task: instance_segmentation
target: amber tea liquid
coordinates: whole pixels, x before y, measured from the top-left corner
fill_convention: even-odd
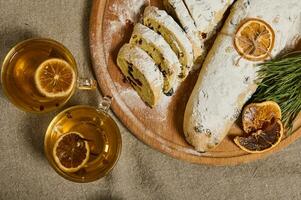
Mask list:
[[[57,115],[50,124],[46,133],[44,143],[45,153],[50,163],[55,170],[64,177],[70,180],[80,182],[87,182],[95,180],[105,175],[111,169],[112,169],[119,156],[121,145],[121,140],[118,127],[115,123],[106,113],[99,111],[93,107],[87,106],[76,106],[68,109]],[[71,132],[77,132],[82,134],[84,138],[88,142],[90,149],[90,153],[89,160],[86,166],[74,173],[67,173],[58,168],[53,157],[53,148],[55,143],[61,135]]]
[[[4,91],[8,97],[15,105],[23,110],[31,112],[45,112],[53,110],[61,106],[67,102],[74,92],[74,88],[71,94],[66,97],[60,98],[52,98],[46,97],[40,94],[35,85],[34,78],[35,71],[41,63],[50,58],[59,58],[64,60],[70,64],[74,68],[77,76],[76,63],[72,55],[64,46],[57,42],[49,39],[30,39],[17,44],[7,55],[4,61],[1,71],[1,79]]]

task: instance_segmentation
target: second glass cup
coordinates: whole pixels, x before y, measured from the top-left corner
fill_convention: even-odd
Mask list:
[[[6,56],[3,63],[1,71],[1,80],[4,92],[11,102],[21,109],[28,112],[40,113],[49,112],[63,106],[72,96],[77,88],[80,89],[96,89],[96,80],[83,78],[78,77],[77,65],[73,56],[67,48],[54,40],[42,38],[34,38],[28,40],[22,41],[12,48]],[[51,91],[46,89],[54,87],[56,83],[52,80],[45,80],[49,77],[44,78],[47,73],[54,76],[50,77],[55,80],[62,78],[61,84],[62,83],[71,81],[70,86],[67,91],[63,94],[59,91]],[[41,67],[41,65],[45,65],[40,78],[41,85],[37,83],[37,72]],[[46,87],[45,92],[41,91],[40,87]],[[55,70],[55,65],[61,65],[57,68],[61,71]],[[65,66],[64,71],[62,71],[62,65]],[[50,92],[57,92],[53,96]],[[67,74],[68,70],[72,73]],[[54,75],[51,73],[59,73]]]
[[[118,127],[114,120],[109,116],[108,111],[111,103],[111,99],[107,97],[104,97],[97,108],[92,106],[82,105],[75,106],[68,108],[57,115],[50,124],[47,129],[44,140],[44,148],[45,154],[50,164],[59,175],[71,181],[78,182],[90,182],[101,178],[108,174],[114,167],[118,160],[121,150],[122,145],[120,132]]]

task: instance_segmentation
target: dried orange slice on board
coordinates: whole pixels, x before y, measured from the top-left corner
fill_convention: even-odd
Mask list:
[[[42,94],[47,97],[53,98],[58,97],[62,97],[66,96],[70,94],[75,84],[76,77],[75,76],[75,72],[72,66],[67,62],[61,59],[53,58],[47,60],[40,64],[35,73],[35,77],[34,77],[37,88],[41,94]]]
[[[76,132],[71,132],[61,136],[56,142],[53,149],[53,156],[56,163],[59,168],[65,172],[75,172],[79,170],[84,167],[87,163],[89,159],[90,152],[90,148],[88,143],[80,133]]]
[[[269,122],[274,118],[277,119],[281,119],[281,110],[279,106],[276,102],[270,101],[264,101],[266,102],[258,103],[252,103],[246,106],[244,109],[242,113],[242,122],[243,128],[246,133],[254,132],[257,130],[262,129],[264,123]]]
[[[271,55],[271,52],[274,46],[275,36],[274,30],[272,28],[269,24],[262,20],[253,18],[251,18],[242,22],[237,31],[234,38],[234,44],[235,48],[240,55],[244,58],[251,61],[260,61],[265,59]]]
[[[273,148],[278,144],[279,144],[282,138],[283,134],[283,127],[282,122],[278,119],[276,119],[271,121],[271,123],[267,124],[265,124],[263,128],[253,133],[247,137],[242,137],[238,136],[234,138],[234,142],[243,150],[249,153],[262,153],[267,151]]]

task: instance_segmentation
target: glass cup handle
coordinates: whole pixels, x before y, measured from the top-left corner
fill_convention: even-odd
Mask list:
[[[97,84],[96,80],[95,80],[91,78],[78,78],[77,83],[77,88],[81,90],[95,90],[97,88]]]
[[[53,132],[58,133],[56,134],[62,135],[63,133],[63,129],[62,125],[58,124],[53,127]]]
[[[112,97],[108,96],[103,96],[105,97],[101,97],[103,98],[101,99],[97,109],[99,112],[103,112],[108,113],[109,110],[112,102]]]

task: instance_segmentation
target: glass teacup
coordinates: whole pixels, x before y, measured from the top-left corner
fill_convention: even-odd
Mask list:
[[[111,101],[109,97],[104,97],[98,108],[90,106],[82,105],[71,107],[63,111],[56,116],[49,125],[45,135],[44,144],[44,150],[47,158],[50,164],[58,174],[71,181],[80,182],[90,182],[98,179],[104,176],[112,170],[118,160],[121,150],[121,136],[117,125],[111,117],[107,114]],[[69,152],[74,150],[84,142],[86,142],[89,147],[88,160],[84,165],[75,171],[71,172],[65,170],[61,167],[64,160],[66,164],[64,166],[71,167],[72,159],[76,160],[76,154],[69,156],[64,153],[66,152],[59,151],[60,142],[60,139],[69,134],[76,133],[80,135],[80,139],[74,148],[66,147]],[[60,157],[63,161],[62,162],[58,161]]]
[[[13,104],[24,111],[38,113],[50,112],[64,105],[73,95],[76,88],[83,89],[96,89],[96,82],[92,79],[79,78],[78,75],[76,62],[73,56],[67,48],[58,42],[50,39],[40,38],[33,38],[21,42],[14,46],[5,57],[1,71],[1,79],[3,90],[6,95]],[[41,64],[50,59],[58,59],[68,64],[74,70],[75,82],[67,95],[59,97],[47,97],[39,92],[34,77],[37,69]]]

